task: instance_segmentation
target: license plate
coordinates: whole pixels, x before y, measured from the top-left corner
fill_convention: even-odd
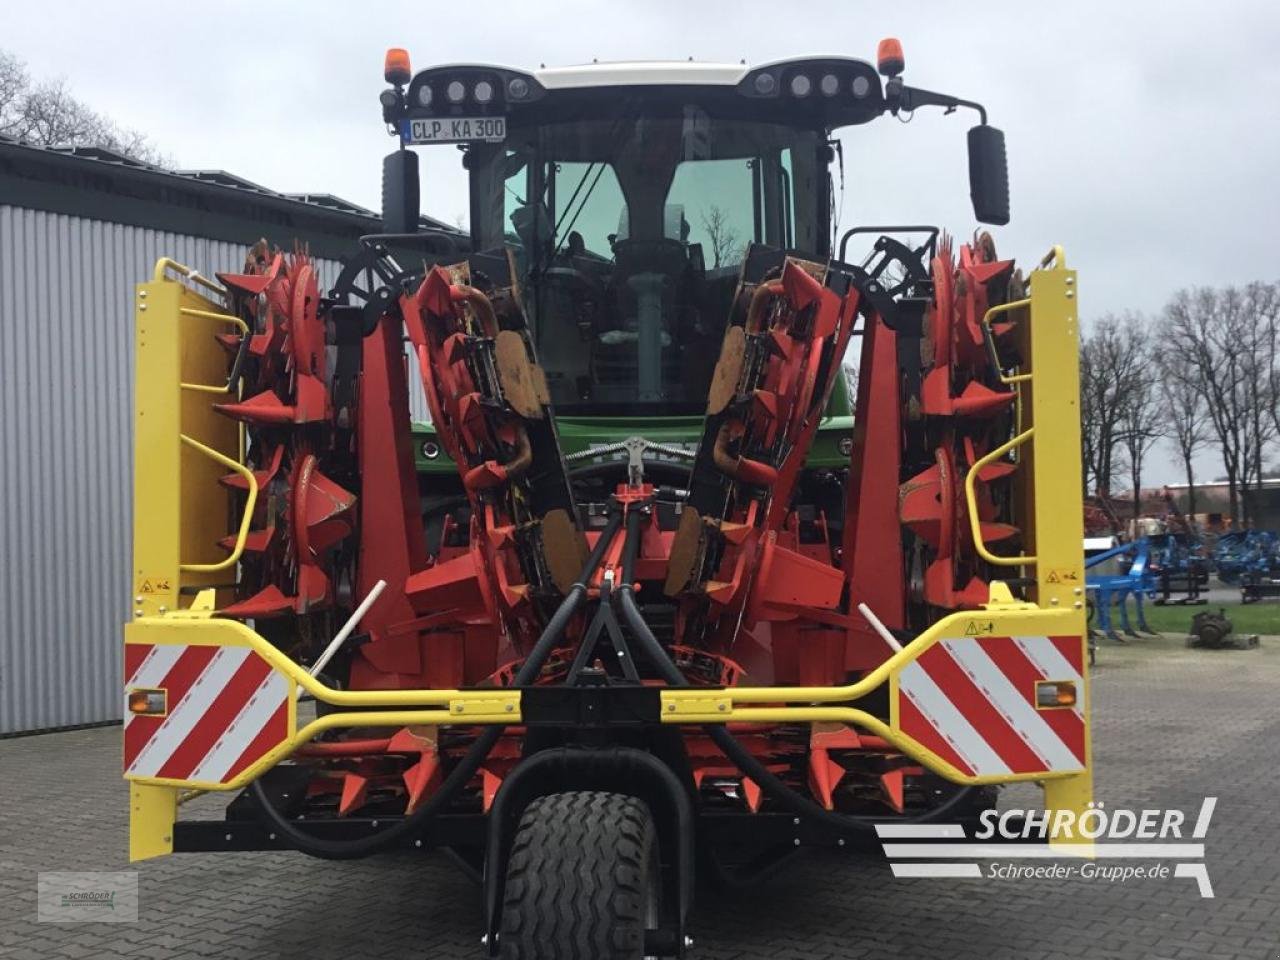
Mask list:
[[[449,143],[475,141],[501,142],[506,136],[506,117],[474,117],[470,118],[433,118],[405,120],[403,132],[405,141],[411,144]]]

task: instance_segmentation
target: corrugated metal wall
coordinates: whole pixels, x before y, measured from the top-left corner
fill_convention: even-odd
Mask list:
[[[242,267],[245,248],[241,245],[9,206],[0,206],[0,474],[4,486],[3,539],[0,569],[0,734],[118,719],[122,713],[121,627],[130,613],[133,339],[133,285],[150,277],[157,257],[169,256],[208,274]],[[412,415],[426,420],[420,387],[410,380]],[[332,261],[319,261],[322,285],[333,283],[339,265]]]

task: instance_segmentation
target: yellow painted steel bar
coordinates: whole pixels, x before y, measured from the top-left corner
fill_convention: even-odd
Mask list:
[[[1015,556],[1001,556],[991,553],[985,544],[981,531],[981,520],[976,499],[976,480],[981,469],[1032,438],[1036,429],[1032,426],[977,460],[966,474],[964,484],[968,515],[975,548],[981,557],[989,563],[1001,566],[1020,566],[1034,564],[1038,561],[1036,556],[1023,555]]]
[[[941,757],[899,732],[879,718],[860,709],[835,707],[795,707],[771,709],[738,708],[733,711],[731,719],[735,722],[771,724],[780,723],[840,723],[861,728],[887,741],[904,753],[950,781],[963,784],[981,784],[1020,781],[1036,781],[1077,775],[1080,771],[1042,771],[1019,774],[974,775],[965,773]],[[724,718],[719,718],[703,722],[723,722]]]
[[[403,708],[421,706],[449,706],[452,723],[518,722],[520,690],[505,688],[340,691],[324,684],[246,625],[209,616],[208,610],[139,618],[132,623],[130,642],[224,645],[250,646],[275,669],[316,698],[334,706]],[[962,636],[966,623],[976,617],[995,620],[1008,632],[1049,632],[1063,629],[1068,611],[1023,607],[1009,609],[961,612],[941,619],[856,683],[829,687],[779,686],[775,687],[665,688],[661,690],[663,722],[688,723],[690,715],[716,721],[745,719],[737,704],[748,704],[753,711],[766,704],[805,704],[779,707],[769,714],[771,720],[816,716],[814,704],[846,702],[864,697],[942,638]],[[725,716],[712,705],[726,703]],[[357,722],[370,714],[350,714]]]
[[[1057,244],[1052,246],[1048,253],[1042,258],[1037,269],[1048,269],[1052,263],[1054,269],[1063,270],[1067,269],[1067,265],[1063,245]]]
[[[405,710],[339,713],[325,715],[308,723],[225,783],[221,783],[153,777],[125,777],[135,783],[179,787],[190,793],[178,795],[177,803],[181,804],[205,792],[223,792],[241,789],[292,755],[300,748],[327,730],[342,728],[398,728],[412,726],[442,725],[458,723],[458,718],[447,710]],[[462,722],[466,725],[519,723],[519,717],[513,714],[470,717]]]
[[[431,710],[399,710],[334,713],[319,717],[299,729],[292,742],[294,749],[313,739],[321,733],[332,729],[359,727],[381,727],[396,728],[418,725],[448,725],[453,724],[476,725],[510,724],[519,722],[518,711],[496,714],[478,714],[461,718],[448,710],[435,709]]]
[[[159,283],[166,279],[165,274],[167,270],[171,270],[217,294],[221,297],[227,293],[225,288],[200,274],[196,270],[170,258],[165,257],[157,260],[153,274],[153,282]]]
[[[994,336],[990,328],[993,317],[1021,308],[1030,306],[1031,298],[1026,298],[998,305],[987,310],[981,322],[992,344],[992,351],[996,366],[997,375],[1002,383],[1009,385],[1031,381],[1032,372],[1013,375],[1005,375],[1002,371],[995,350]]]
[[[243,552],[250,528],[258,494],[258,484],[253,472],[238,461],[224,455],[218,451],[184,434],[180,434],[180,440],[189,446],[245,478],[248,488],[248,496],[234,546],[228,557],[215,563],[207,564],[181,563],[180,570],[191,572],[214,572],[224,570],[234,566],[239,560]]]
[[[242,334],[249,331],[247,323],[242,319],[233,315],[229,314],[183,307],[179,312],[186,316],[193,316],[234,325],[239,329]]]
[[[702,715],[674,715],[663,712],[663,723],[755,723],[769,725],[796,723],[837,723],[857,727],[882,738],[909,756],[953,782],[968,784],[998,783],[1019,780],[1040,780],[1078,775],[1080,770],[1046,771],[1018,774],[972,775],[966,773],[875,716],[857,708],[825,706],[793,706],[772,708],[734,707],[726,712],[715,711]]]
[[[196,392],[200,392],[214,394],[225,394],[230,393],[230,389],[226,386],[182,382],[179,385],[180,389]]]
[[[798,708],[794,710],[738,710],[733,717],[734,721],[768,723],[791,722],[837,722],[859,727],[886,740],[907,755],[952,782],[971,785],[1024,781],[1040,781],[1078,776],[1081,771],[1075,770],[977,775],[966,773],[875,716],[854,708],[810,708],[805,715]],[[206,790],[235,790],[247,785],[325,731],[341,728],[431,726],[457,724],[459,719],[449,711],[437,709],[337,713],[317,718],[295,732],[291,738],[277,746],[225,784],[198,784],[186,781],[144,780],[142,782],[171,783]],[[516,714],[475,715],[462,722],[466,725],[509,725],[521,722]],[[726,722],[724,716],[696,721],[700,723]],[[796,713],[796,716],[779,717],[782,712]]]
[[[1021,606],[997,611],[992,609],[956,613],[939,620],[858,681],[848,685],[828,687],[784,687],[664,688],[661,693],[663,721],[668,723],[693,722],[682,718],[692,713],[718,722],[725,719],[741,720],[743,715],[736,704],[829,703],[855,700],[867,695],[941,639],[963,636],[966,624],[974,618],[998,622],[1001,630],[1015,635],[1064,630],[1068,616],[1067,611]],[[788,719],[799,716],[811,706],[781,708],[773,719]],[[729,716],[712,716],[723,711],[698,709],[704,704],[730,704]]]
[[[246,625],[237,621],[210,616],[211,610],[174,611],[165,615],[136,618],[126,626],[127,642],[136,643],[250,647],[276,670],[317,699],[336,706],[402,708],[421,706],[447,706],[452,712],[451,723],[466,724],[487,722],[476,717],[501,714],[501,722],[516,722],[520,719],[518,690],[499,688],[388,690],[341,690],[327,686]],[[358,725],[365,723],[372,714],[346,714]],[[514,705],[510,712],[506,708],[507,702]]]

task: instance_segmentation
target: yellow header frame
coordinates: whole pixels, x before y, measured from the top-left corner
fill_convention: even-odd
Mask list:
[[[153,281],[138,287],[135,501],[135,618],[126,628],[126,643],[249,646],[289,680],[292,705],[299,689],[332,706],[364,709],[329,713],[298,728],[295,708],[291,706],[288,737],[226,785],[138,779],[131,782],[131,858],[138,859],[170,852],[179,794],[184,789],[234,790],[246,785],[326,729],[381,726],[518,724],[522,720],[520,691],[502,689],[343,691],[323,685],[245,624],[215,617],[219,572],[235,567],[253,507],[241,513],[233,556],[210,557],[211,545],[223,537],[231,502],[217,480],[225,468],[246,476],[252,498],[257,488],[243,465],[243,429],[211,408],[226,366],[220,349],[207,349],[211,330],[244,331],[243,322],[227,313],[220,286],[171,261],[160,261]],[[1082,771],[970,777],[901,732],[897,715],[897,676],[905,666],[943,639],[981,634],[1075,636],[1085,645],[1079,414],[1078,349],[1075,275],[1056,246],[1030,275],[1027,300],[992,311],[1016,315],[1021,357],[1029,361],[1030,370],[1000,376],[1017,391],[1018,435],[971,466],[964,483],[972,518],[976,513],[974,481],[980,468],[1018,448],[1019,509],[1029,554],[1013,558],[990,554],[975,528],[974,539],[990,563],[1034,569],[1034,603],[1015,602],[1001,582],[992,584],[992,601],[984,610],[954,614],[940,620],[856,683],[832,687],[750,687],[660,690],[663,724],[845,722],[881,737],[931,770],[956,783],[977,784],[1029,780],[1043,781],[1047,808],[1084,811],[1092,799],[1091,748],[1088,733],[1088,669],[1083,657],[1086,764]],[[887,682],[892,712],[887,723],[854,703]]]

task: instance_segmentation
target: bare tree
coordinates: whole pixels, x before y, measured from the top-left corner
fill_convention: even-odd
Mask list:
[[[1246,321],[1243,331],[1243,339],[1239,346],[1244,367],[1244,387],[1247,416],[1244,432],[1242,486],[1246,493],[1252,483],[1260,494],[1264,477],[1264,460],[1268,449],[1277,436],[1277,397],[1274,389],[1277,365],[1272,334],[1280,308],[1280,291],[1272,284],[1254,282],[1245,286],[1242,291]],[[1246,514],[1250,513],[1250,502],[1246,495],[1243,506]]]
[[[1096,491],[1100,498],[1103,494],[1100,476],[1098,447],[1101,442],[1101,433],[1099,405],[1095,398],[1098,382],[1096,367],[1096,350],[1091,349],[1088,336],[1081,338],[1080,353],[1080,385],[1082,484],[1082,495],[1087,498]]]
[[[1228,507],[1234,524],[1250,524],[1254,490],[1262,488],[1266,459],[1280,436],[1280,284],[1255,282],[1242,287],[1202,288],[1179,291],[1168,304],[1152,335],[1157,348],[1147,347],[1143,320],[1135,315],[1102,317],[1081,344],[1082,440],[1085,491],[1108,492],[1118,467],[1123,464],[1134,491],[1136,516],[1143,466],[1157,437],[1166,436],[1177,449],[1188,483],[1187,513],[1198,512],[1193,459],[1199,450],[1210,444],[1221,458],[1228,491]]]
[[[163,163],[168,159],[140,132],[122,127],[90,108],[71,94],[63,80],[33,83],[21,59],[0,50],[0,134],[42,146],[99,146],[144,162]]]
[[[1271,402],[1270,417],[1275,434],[1280,437],[1280,357],[1276,356],[1280,348],[1280,283],[1268,284],[1270,291],[1267,308],[1262,311],[1263,340],[1266,353],[1271,359],[1267,376],[1269,393]]]
[[[1194,516],[1197,512],[1194,460],[1195,454],[1212,438],[1212,431],[1204,398],[1196,378],[1195,365],[1163,341],[1156,350],[1156,366],[1159,373],[1164,401],[1160,419],[1163,435],[1173,443],[1181,460],[1188,488],[1186,514]]]
[[[1131,313],[1120,316],[1108,314],[1095,321],[1093,332],[1081,340],[1081,358],[1082,457],[1085,469],[1084,488],[1086,493],[1096,489],[1104,496],[1110,493],[1126,431],[1125,422],[1127,396],[1150,362],[1143,328],[1144,320],[1140,315]]]
[[[1146,320],[1131,315],[1120,328],[1120,341],[1124,348],[1124,357],[1132,359],[1132,365],[1119,391],[1119,441],[1129,473],[1129,488],[1133,493],[1133,519],[1142,516],[1142,471],[1147,461],[1147,455],[1160,437],[1161,398],[1157,391],[1158,383],[1155,354],[1147,337]]]
[[[1213,431],[1213,441],[1221,457],[1228,487],[1229,510],[1233,521],[1238,524],[1242,518],[1240,490],[1247,450],[1246,429],[1250,418],[1247,406],[1247,364],[1240,350],[1249,322],[1243,296],[1237,288],[1230,287],[1220,290],[1205,288],[1179,291],[1167,306],[1162,330],[1170,348],[1177,351],[1195,371],[1195,381],[1204,399]]]
[[[1131,331],[1138,354],[1138,362],[1120,396],[1119,425],[1119,444],[1125,456],[1132,494],[1132,516],[1135,521],[1141,516],[1141,496],[1143,469],[1150,449],[1160,437],[1161,400],[1157,393],[1153,359],[1146,348],[1144,332],[1138,330]]]
[[[29,86],[29,78],[23,62],[0,49],[0,133],[6,133],[9,113],[12,106]]]
[[[741,244],[737,235],[730,225],[728,217],[722,208],[713,204],[702,214],[701,223],[708,236],[712,250],[714,268],[720,268],[722,264],[735,262],[739,255]]]

